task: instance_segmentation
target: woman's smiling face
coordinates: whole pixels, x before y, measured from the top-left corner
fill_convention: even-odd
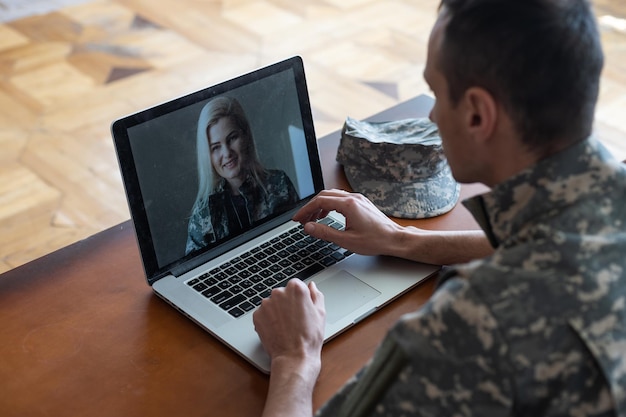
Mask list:
[[[243,157],[244,140],[243,133],[229,117],[222,117],[208,129],[208,133],[209,147],[211,162],[217,174],[227,180],[230,185],[233,192],[237,191],[243,182]]]

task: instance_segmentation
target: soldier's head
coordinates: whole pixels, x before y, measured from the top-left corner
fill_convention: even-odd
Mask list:
[[[447,98],[451,106],[455,107],[472,87],[479,87],[489,93],[508,114],[515,130],[528,149],[541,153],[554,147],[555,142],[574,142],[590,136],[599,88],[599,79],[603,64],[603,54],[594,15],[587,0],[442,0],[439,18],[431,39],[428,64],[445,78]]]

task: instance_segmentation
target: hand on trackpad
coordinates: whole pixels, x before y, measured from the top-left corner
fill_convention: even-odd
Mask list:
[[[338,272],[334,275],[316,284],[318,288],[324,295],[326,311],[326,317],[327,323],[332,324],[381,294],[380,292],[375,289],[344,270]]]

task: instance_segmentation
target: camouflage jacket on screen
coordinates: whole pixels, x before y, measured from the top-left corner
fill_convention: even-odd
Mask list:
[[[402,318],[390,332],[372,361],[320,410],[319,415],[435,416],[626,416],[626,172],[624,166],[615,160],[594,140],[590,139],[542,161],[483,195],[465,201],[497,249],[491,257],[455,267],[444,276],[438,289],[426,305],[418,311]]]
[[[228,192],[225,188],[225,180],[222,180],[215,193],[210,195],[208,204],[194,206],[188,225],[188,235],[186,247],[186,253],[199,249],[209,244],[229,236],[235,214],[233,206],[228,197]],[[255,185],[251,179],[244,182],[239,191],[245,202],[245,207],[251,223],[261,220],[271,214],[278,213],[291,208],[299,200],[297,192],[289,177],[282,170],[268,170],[264,185],[265,190]]]

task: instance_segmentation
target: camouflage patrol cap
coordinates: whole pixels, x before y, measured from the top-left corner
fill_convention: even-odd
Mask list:
[[[438,216],[451,210],[459,200],[460,186],[453,178],[443,151],[437,126],[427,118],[409,119],[375,123],[355,120],[349,117],[345,121],[336,160],[343,165],[347,179],[354,191],[364,194],[383,212],[389,216],[414,219]]]

